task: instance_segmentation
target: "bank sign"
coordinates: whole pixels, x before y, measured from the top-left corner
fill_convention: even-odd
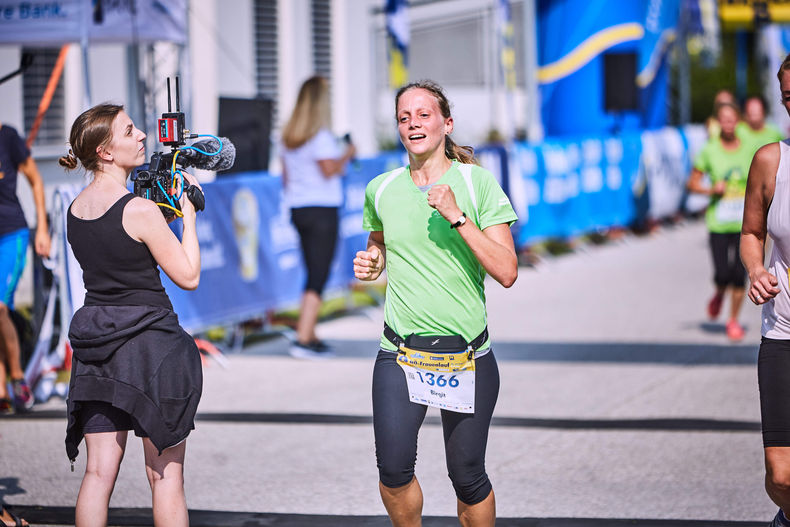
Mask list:
[[[187,0],[63,0],[47,2],[37,2],[14,0],[0,0],[0,44],[37,45],[51,45],[72,42],[122,42],[161,41],[186,42]]]

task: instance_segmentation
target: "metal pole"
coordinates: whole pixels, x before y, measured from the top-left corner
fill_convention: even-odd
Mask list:
[[[687,44],[688,16],[688,6],[684,3],[681,8],[678,24],[677,58],[678,62],[678,124],[683,125],[690,122],[690,63]]]
[[[530,141],[539,141],[543,139],[544,133],[540,109],[539,88],[537,76],[538,62],[536,0],[524,0],[523,7],[524,17],[524,60],[526,104],[526,120],[527,136]]]
[[[743,101],[747,94],[748,60],[748,36],[746,30],[738,30],[735,35],[736,41],[736,97],[738,101]]]

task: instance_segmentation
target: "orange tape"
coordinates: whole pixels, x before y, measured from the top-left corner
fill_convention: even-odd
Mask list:
[[[27,148],[31,148],[34,142],[44,116],[50,105],[62,73],[69,45],[64,43],[60,50],[58,58],[52,71],[46,88],[39,105],[37,115],[26,141]]]

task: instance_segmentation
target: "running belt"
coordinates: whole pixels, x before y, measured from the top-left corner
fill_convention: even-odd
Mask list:
[[[400,337],[385,321],[383,333],[386,339],[398,348],[404,345],[407,347],[423,351],[450,352],[455,352],[465,349],[477,350],[488,340],[489,336],[487,325],[480,335],[479,335],[470,342],[466,342],[460,335],[444,336],[424,336],[410,335],[405,338]]]

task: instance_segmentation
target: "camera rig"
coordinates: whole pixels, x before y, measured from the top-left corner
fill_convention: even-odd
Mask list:
[[[198,164],[194,157],[183,155],[187,150],[193,150],[205,156],[214,156],[220,153],[222,146],[221,140],[217,152],[208,152],[196,147],[190,146],[185,147],[187,139],[193,139],[201,136],[192,133],[185,127],[185,115],[180,110],[179,79],[175,77],[176,111],[172,112],[170,81],[169,76],[167,80],[168,110],[158,121],[158,139],[160,143],[171,148],[170,152],[154,152],[151,157],[147,169],[138,170],[133,179],[133,191],[135,195],[154,201],[159,207],[166,219],[183,216],[179,201],[184,191],[197,212],[205,208],[205,198],[200,188],[187,182],[180,170]]]

